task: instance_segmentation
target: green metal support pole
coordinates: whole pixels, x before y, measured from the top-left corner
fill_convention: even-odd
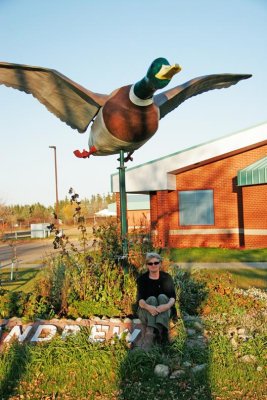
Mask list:
[[[126,196],[125,175],[125,170],[126,168],[124,164],[124,151],[120,149],[120,155],[119,162],[120,160],[119,175],[120,199],[120,214],[121,228],[122,250],[123,259],[127,262],[128,250],[128,243],[127,236],[128,232],[127,219],[127,203]],[[126,265],[126,262],[123,264]]]

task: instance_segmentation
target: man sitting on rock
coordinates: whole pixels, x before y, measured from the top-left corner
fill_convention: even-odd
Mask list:
[[[142,335],[142,342],[140,346],[144,349],[148,349],[153,343],[155,337],[159,343],[167,341],[169,328],[170,318],[177,316],[175,305],[176,297],[173,279],[169,274],[161,270],[162,259],[158,253],[151,252],[146,254],[146,264],[148,271],[146,272],[137,279],[137,295],[138,309],[137,313],[139,318],[144,326],[144,331]]]

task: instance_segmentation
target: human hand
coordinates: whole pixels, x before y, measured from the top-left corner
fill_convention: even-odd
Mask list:
[[[147,305],[147,311],[153,316],[155,316],[159,314],[159,312],[157,308],[157,307],[149,305]]]
[[[157,305],[157,309],[158,313],[161,313],[166,311],[169,310],[169,305],[167,304],[163,304],[158,306]]]

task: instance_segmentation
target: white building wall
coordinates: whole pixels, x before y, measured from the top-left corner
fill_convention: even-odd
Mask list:
[[[216,140],[199,145],[167,156],[126,170],[126,192],[146,192],[160,190],[174,190],[176,183],[175,174],[179,169],[205,161],[212,158],[250,146],[263,141],[267,140],[267,122],[260,125],[220,138]],[[111,188],[112,192],[119,192],[119,176],[117,172],[111,176]]]

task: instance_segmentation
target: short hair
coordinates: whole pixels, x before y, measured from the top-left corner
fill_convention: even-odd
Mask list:
[[[146,262],[147,263],[150,259],[155,258],[157,258],[161,263],[162,259],[162,258],[158,253],[154,252],[150,252],[146,253],[145,263]]]

